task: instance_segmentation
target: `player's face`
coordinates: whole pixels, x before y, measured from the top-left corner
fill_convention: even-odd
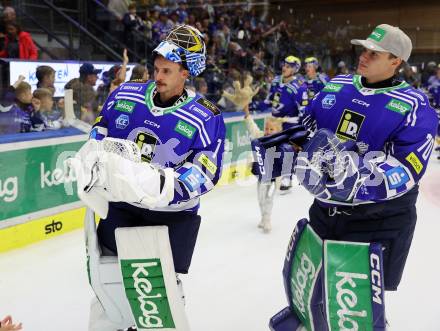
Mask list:
[[[305,70],[307,75],[310,76],[315,75],[316,73],[316,69],[314,64],[312,63],[307,63],[305,66]]]
[[[359,58],[359,61],[357,69],[357,73],[361,75],[366,78],[368,82],[372,83],[381,81],[389,78],[393,76],[396,69],[400,63],[400,59],[394,58],[390,58],[389,53],[385,52],[379,52],[367,49],[363,49],[363,50]]]
[[[294,75],[296,70],[295,69],[295,68],[290,65],[286,63],[284,63],[282,67],[282,73],[283,77],[290,77]]]
[[[185,81],[188,76],[188,71],[183,69],[180,64],[167,60],[161,56],[157,56],[154,62],[154,78],[157,87],[157,91],[161,94],[172,96],[178,95],[182,92],[184,85]]]

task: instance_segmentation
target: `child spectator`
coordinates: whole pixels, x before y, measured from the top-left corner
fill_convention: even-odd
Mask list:
[[[15,90],[15,102],[20,109],[30,114],[33,110],[32,101],[32,96],[31,85],[26,82],[22,81],[16,85]]]
[[[54,81],[55,83],[55,71],[52,67],[44,65],[40,66],[38,66],[36,70],[36,77],[38,81],[37,86],[37,88],[45,88],[50,89],[53,95],[55,92]]]
[[[271,219],[271,214],[273,205],[273,201],[276,189],[275,190],[276,183],[275,179],[269,182],[263,182],[259,180],[257,186],[258,201],[261,214],[261,220],[258,224],[258,227],[262,229],[264,233],[268,233],[272,230]],[[255,122],[252,118],[249,111],[249,106],[244,107],[246,125],[252,139],[256,139],[265,136],[281,131],[282,127],[282,123],[281,120],[273,117],[266,118],[264,131],[258,128]]]
[[[33,93],[33,98],[32,103],[34,107],[34,111],[31,116],[31,120],[33,123],[33,128],[35,131],[50,130],[60,129],[63,125],[62,120],[59,115],[59,113],[55,113],[53,110],[54,103],[52,93],[49,89],[45,88],[37,88]]]

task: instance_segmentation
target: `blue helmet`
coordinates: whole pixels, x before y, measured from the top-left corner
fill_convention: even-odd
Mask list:
[[[202,34],[194,27],[187,25],[179,25],[172,29],[165,38],[153,51],[153,53],[161,55],[166,59],[173,62],[182,64],[184,68],[188,70],[191,76],[197,76],[205,70],[206,66],[206,49]]]

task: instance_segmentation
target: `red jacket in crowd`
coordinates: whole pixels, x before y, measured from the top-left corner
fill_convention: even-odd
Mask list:
[[[27,59],[38,60],[38,51],[32,39],[31,35],[27,32],[22,31],[18,34],[19,54],[19,59]],[[7,49],[9,42],[8,36],[6,34],[5,38],[4,49],[0,51],[0,58],[7,58],[8,56]]]

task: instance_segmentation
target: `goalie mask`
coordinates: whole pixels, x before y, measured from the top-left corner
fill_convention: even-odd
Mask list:
[[[181,25],[172,29],[164,40],[153,50],[153,54],[160,54],[166,59],[173,62],[182,64],[185,69],[188,70],[191,76],[197,76],[205,70],[206,66],[206,49],[202,34],[197,29],[187,25]]]

